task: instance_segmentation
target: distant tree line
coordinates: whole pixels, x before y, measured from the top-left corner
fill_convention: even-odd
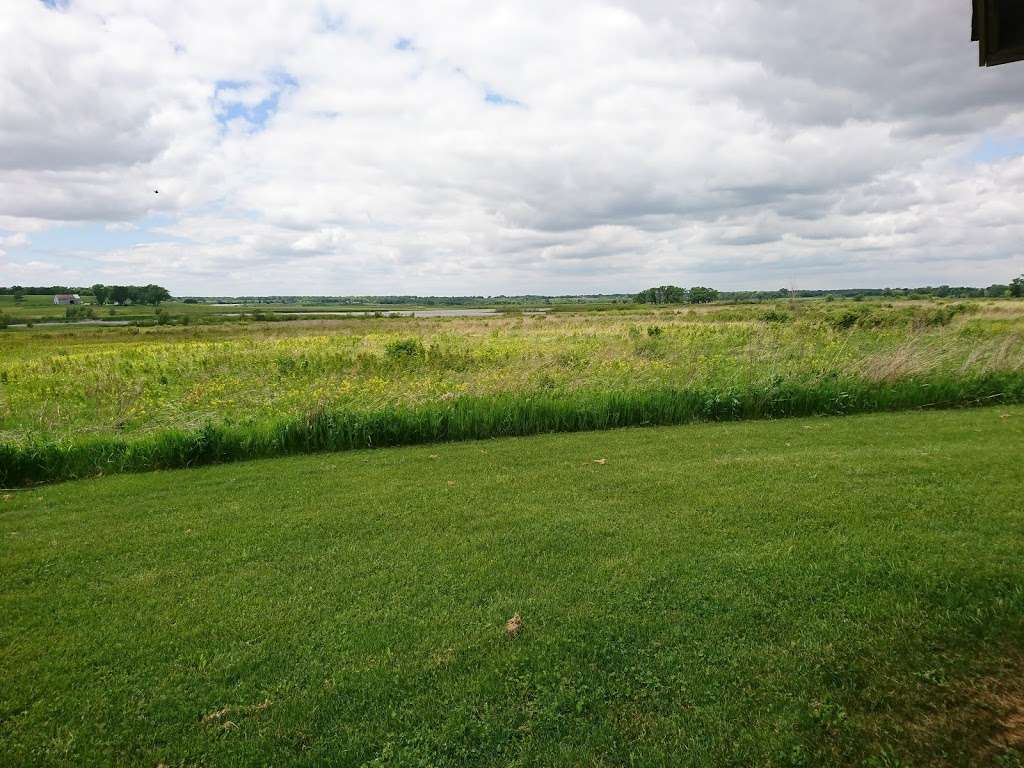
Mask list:
[[[141,304],[158,305],[171,297],[167,289],[157,285],[151,284],[143,286],[117,285],[108,286],[101,284],[95,284],[88,289],[97,305],[113,304]]]
[[[49,295],[71,293],[79,293],[88,292],[89,289],[64,286],[16,286],[0,287],[0,295]]]
[[[939,298],[983,298],[1024,297],[1024,274],[1005,284],[994,284],[984,288],[942,285],[911,288],[800,289],[783,288],[773,291],[717,291],[706,287],[683,288],[671,285],[665,285],[644,290],[635,295],[634,302],[645,304],[699,304],[718,300],[734,302],[753,301],[765,301],[783,298]]]
[[[942,285],[911,288],[795,289],[784,288],[766,291],[723,291],[697,286],[688,289],[670,285],[649,288],[634,295],[627,294],[454,296],[385,295],[381,296],[294,296],[193,297],[185,300],[187,304],[202,301],[276,304],[347,305],[383,305],[452,306],[581,303],[595,302],[610,303],[683,304],[700,304],[718,300],[734,302],[766,301],[782,298],[867,298],[880,297],[903,298],[979,298],[1024,297],[1024,274],[1005,284],[994,284],[984,288]],[[0,286],[0,295],[13,295],[18,302],[26,295],[48,295],[71,293],[93,297],[95,304],[158,304],[171,298],[167,289],[153,284],[142,286],[96,285],[88,287],[60,286]]]
[[[634,298],[635,303],[650,304],[700,304],[712,302],[718,299],[720,295],[719,291],[711,288],[696,286],[689,289],[671,285],[666,285],[647,289],[638,293]]]
[[[57,286],[20,286],[0,287],[0,295],[13,295],[16,299],[28,295],[78,294],[82,296],[93,296],[95,304],[145,304],[156,305],[171,298],[169,291],[165,288],[152,284],[143,286],[95,284],[89,287]]]
[[[755,301],[794,297],[799,298],[820,298],[830,296],[837,298],[982,298],[1024,297],[1024,275],[1013,280],[1008,284],[994,284],[985,288],[946,285],[909,288],[865,288],[843,289],[795,289],[784,288],[774,291],[725,291],[720,294],[721,300],[734,301]]]

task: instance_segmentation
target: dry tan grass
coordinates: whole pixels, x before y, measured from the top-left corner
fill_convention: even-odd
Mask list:
[[[858,368],[857,373],[868,380],[881,382],[897,380],[909,376],[918,375],[934,369],[943,356],[939,350],[922,347],[921,343],[915,339],[911,339],[889,352],[880,354],[872,354],[863,359]]]
[[[1024,658],[1014,655],[1005,660],[999,673],[975,678],[941,689],[929,709],[907,725],[905,746],[913,749],[915,745],[924,753],[937,740],[951,740],[961,748],[961,756],[950,755],[947,760],[928,763],[937,766],[971,765],[984,766],[1013,766],[1012,756],[1024,749]],[[965,755],[970,762],[963,762]]]
[[[272,702],[267,699],[262,702],[250,705],[228,705],[207,714],[201,718],[201,723],[209,725],[217,725],[226,730],[234,730],[239,726],[227,717],[232,716],[236,718],[258,713],[267,709],[271,706]]]

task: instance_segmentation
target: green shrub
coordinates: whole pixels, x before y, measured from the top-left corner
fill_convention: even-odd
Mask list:
[[[66,321],[76,321],[86,319],[94,319],[96,316],[95,309],[90,305],[69,305],[65,311],[65,317]]]
[[[419,339],[410,337],[389,341],[385,346],[385,353],[388,359],[395,361],[406,361],[417,358],[421,358],[425,356],[425,347]]]
[[[772,308],[763,313],[760,318],[762,321],[772,323],[786,323],[791,321],[792,317],[788,312],[774,308]]]
[[[826,318],[826,322],[832,327],[837,330],[848,330],[854,327],[862,316],[864,312],[847,309],[836,312],[832,312]]]
[[[914,318],[914,327],[930,327],[947,326],[957,315],[976,313],[979,308],[974,304],[959,303],[930,309],[918,310]]]
[[[944,306],[932,307],[895,307],[891,304],[873,307],[867,306],[850,307],[829,311],[825,316],[825,322],[836,330],[848,330],[855,327],[867,329],[911,327],[917,329],[946,326],[959,314],[978,311],[975,305],[961,303]]]

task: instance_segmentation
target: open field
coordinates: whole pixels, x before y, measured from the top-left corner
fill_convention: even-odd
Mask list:
[[[821,301],[774,305],[503,316],[495,318],[374,318],[139,328],[56,327],[9,330],[0,337],[0,485],[138,469],[179,466],[307,451],[658,423],[867,411],[1013,401],[1024,397],[1024,302],[1004,301],[888,304]]]
[[[312,456],[75,482],[7,494],[1,499],[0,762],[5,765],[681,765],[1019,766],[1024,747],[1024,517],[1021,506],[1024,407],[610,431]],[[524,624],[517,637],[505,637],[501,625],[518,612]]]
[[[369,313],[385,316],[398,315],[411,312],[428,313],[441,311],[470,312],[486,310],[516,312],[539,310],[554,312],[605,311],[628,311],[634,307],[624,299],[613,301],[598,301],[587,297],[517,298],[475,299],[471,301],[453,301],[440,298],[421,303],[367,301],[354,303],[316,299],[321,297],[312,297],[300,302],[288,302],[269,299],[221,302],[206,300],[193,303],[175,298],[155,306],[145,304],[97,305],[91,295],[82,295],[82,302],[72,313],[87,312],[75,320],[87,319],[105,324],[137,324],[144,327],[155,324],[217,324],[249,319],[275,321],[323,317],[328,318],[342,314]],[[63,324],[68,321],[68,305],[53,305],[53,295],[26,294],[19,303],[13,295],[0,295],[0,317],[17,326],[30,323],[48,325]]]
[[[169,324],[186,322],[223,323],[239,316],[285,319],[295,315],[300,317],[343,312],[378,312],[382,314],[413,310],[432,311],[440,307],[423,305],[308,303],[298,304],[276,303],[185,303],[181,301],[169,301],[156,306],[142,304],[114,305],[94,305],[90,296],[84,296],[81,306],[90,310],[94,319],[110,322],[137,322],[152,324],[161,313]],[[26,295],[21,302],[16,302],[12,295],[0,295],[0,311],[6,315],[11,323],[20,324],[30,322],[44,324],[64,323],[67,313],[68,305],[54,305],[50,295]]]

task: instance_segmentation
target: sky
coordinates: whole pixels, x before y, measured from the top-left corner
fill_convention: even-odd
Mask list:
[[[1005,283],[1024,271],[1024,63],[979,69],[968,0],[851,0],[582,1],[354,0],[3,0],[0,17],[0,285],[159,283],[178,295],[618,293],[666,283],[734,289],[823,288]]]

